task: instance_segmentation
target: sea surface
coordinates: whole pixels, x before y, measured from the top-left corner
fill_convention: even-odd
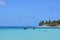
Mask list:
[[[53,29],[49,28],[51,29],[47,28],[48,29],[44,28],[39,28],[41,29],[37,28],[33,29],[34,28],[26,28],[28,29],[24,28],[26,29],[22,28],[14,28],[10,27],[12,28],[8,28],[2,27],[4,28],[0,28],[0,40],[60,40],[60,28],[54,28],[56,29],[52,28]]]

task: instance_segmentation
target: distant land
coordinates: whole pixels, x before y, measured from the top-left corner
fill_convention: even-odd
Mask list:
[[[39,22],[39,26],[44,26],[49,27],[47,26],[52,27],[60,27],[60,18],[59,20],[55,20],[51,21],[52,20],[45,21],[43,20]]]

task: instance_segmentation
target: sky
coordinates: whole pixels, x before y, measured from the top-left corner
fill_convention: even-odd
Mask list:
[[[45,20],[43,21],[48,20],[56,20],[60,19],[60,0],[0,0],[0,26],[38,26],[38,24],[41,20]]]

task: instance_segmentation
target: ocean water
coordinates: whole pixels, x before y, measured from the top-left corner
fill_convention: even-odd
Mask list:
[[[25,30],[20,28],[0,28],[0,40],[60,40],[60,29],[43,29],[45,28],[39,29],[37,28],[33,30],[31,27],[29,30],[29,28]]]

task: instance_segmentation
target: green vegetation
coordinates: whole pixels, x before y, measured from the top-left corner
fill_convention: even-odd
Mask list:
[[[59,24],[60,26],[60,20],[54,20],[52,21],[51,20],[44,22],[45,21],[40,21],[39,24],[39,26],[45,25],[48,26],[55,26]]]
[[[39,26],[42,26],[44,23],[44,21],[40,21],[39,24]]]

